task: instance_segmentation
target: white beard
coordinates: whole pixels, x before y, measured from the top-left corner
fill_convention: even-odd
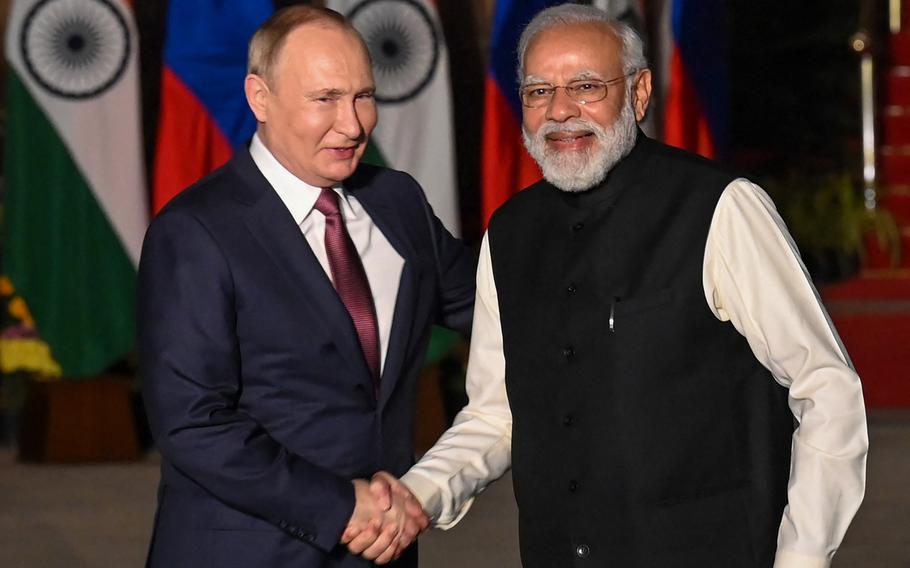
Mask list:
[[[631,101],[624,105],[619,115],[609,128],[605,128],[596,123],[577,118],[560,123],[556,122],[545,122],[535,134],[530,134],[523,125],[522,131],[525,147],[541,168],[545,179],[560,190],[568,192],[582,192],[592,188],[601,183],[613,167],[630,152],[635,143],[637,130],[633,107]],[[547,146],[546,137],[549,133],[568,131],[592,132],[598,141],[588,148],[578,151],[564,151],[552,150]]]

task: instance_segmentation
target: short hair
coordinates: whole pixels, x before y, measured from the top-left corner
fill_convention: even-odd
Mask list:
[[[623,67],[623,74],[627,75],[647,67],[642,38],[632,27],[625,23],[610,17],[607,13],[596,7],[568,3],[552,7],[539,12],[527,25],[521,35],[518,47],[518,80],[520,85],[524,78],[524,61],[526,52],[532,40],[543,31],[564,26],[591,23],[604,25],[616,34],[622,44],[621,60]]]
[[[288,35],[299,27],[308,24],[318,24],[324,27],[335,27],[352,32],[359,39],[360,35],[350,22],[339,12],[323,7],[304,5],[293,5],[277,11],[264,22],[253,35],[249,43],[247,72],[261,77],[271,84],[271,74]]]

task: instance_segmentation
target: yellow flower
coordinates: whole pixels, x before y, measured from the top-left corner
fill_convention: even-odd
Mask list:
[[[0,276],[0,295],[7,296],[11,296],[15,292],[15,288],[9,278],[5,276]]]
[[[59,364],[52,357],[49,346],[38,338],[0,338],[0,371],[7,374],[19,371],[25,371],[32,372],[43,378],[55,378],[62,376],[62,370]]]
[[[8,308],[10,315],[18,319],[24,326],[34,329],[35,327],[35,323],[25,302],[21,297],[17,296],[10,299]]]

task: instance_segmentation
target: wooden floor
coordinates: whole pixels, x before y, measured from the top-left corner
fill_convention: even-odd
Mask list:
[[[157,458],[153,453],[139,463],[104,465],[69,466],[25,465],[15,462],[11,450],[0,451],[0,565],[4,568],[101,568],[142,566],[154,507],[154,492],[158,477]],[[872,413],[870,417],[871,447],[866,500],[833,564],[835,568],[910,568],[910,411]],[[518,567],[515,508],[511,493],[511,480],[507,475],[479,497],[466,519],[449,532],[434,531],[421,538],[421,558],[424,568],[501,568]]]

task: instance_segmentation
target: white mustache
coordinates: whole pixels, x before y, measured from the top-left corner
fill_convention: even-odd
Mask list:
[[[601,134],[605,131],[599,124],[580,119],[572,119],[565,122],[546,122],[539,128],[535,135],[539,140],[550,134],[559,132],[564,133],[592,132],[596,134]]]

